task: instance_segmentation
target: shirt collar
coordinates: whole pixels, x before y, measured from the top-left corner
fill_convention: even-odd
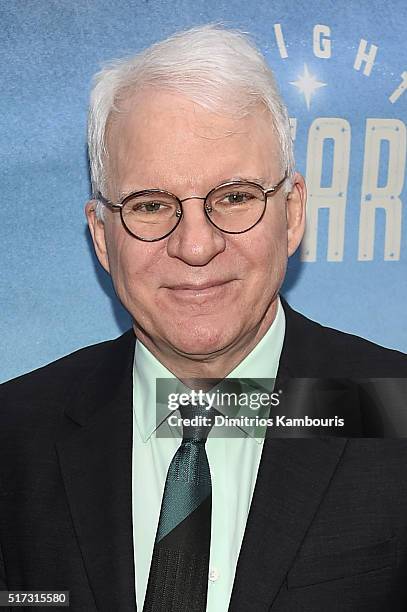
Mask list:
[[[133,369],[133,406],[136,422],[141,438],[145,442],[150,438],[152,434],[168,417],[171,413],[166,402],[156,396],[156,379],[170,379],[178,393],[191,391],[180,381],[174,381],[174,375],[138,340],[135,345]],[[258,379],[276,379],[285,333],[285,315],[278,296],[277,312],[272,324],[258,344],[254,348],[228,375],[225,379],[253,379],[254,383]],[[266,427],[244,426],[240,427],[246,434],[260,442],[264,437]],[[219,408],[219,413],[228,414],[225,409]],[[274,389],[267,389],[270,393]]]

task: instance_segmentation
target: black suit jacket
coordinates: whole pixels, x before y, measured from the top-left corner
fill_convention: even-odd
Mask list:
[[[132,367],[134,336],[131,330],[118,339],[89,347],[2,386],[0,423],[0,589],[70,590],[72,612],[132,612],[136,609],[134,580],[131,481],[132,426]],[[359,415],[352,424],[351,437],[332,436],[309,439],[279,439],[270,435],[265,442],[253,498],[239,559],[229,610],[233,612],[348,612],[407,611],[407,441],[400,439],[354,439],[358,435],[377,433],[378,422],[387,424],[376,415],[372,425],[362,407],[363,397],[350,393],[352,410]],[[287,325],[278,378],[289,385],[291,377],[407,377],[407,356],[382,348],[355,337],[325,328],[296,313],[284,303]]]

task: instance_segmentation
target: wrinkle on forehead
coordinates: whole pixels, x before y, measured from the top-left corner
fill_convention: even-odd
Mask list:
[[[226,129],[221,133],[219,133],[219,128],[216,128],[217,134],[214,127],[208,124],[202,126],[202,131],[199,130],[199,126],[191,130],[194,135],[200,138],[207,140],[219,140],[227,138],[233,136],[238,135],[243,135],[248,134],[247,130],[234,130]],[[211,130],[216,133],[210,134]]]
[[[245,117],[236,117],[224,111],[212,111],[205,109],[197,103],[193,102],[192,108],[194,121],[190,127],[192,133],[197,137],[209,140],[217,140],[237,135],[247,135],[248,131],[243,128],[242,119]],[[220,126],[216,119],[225,120],[226,117],[233,124],[233,128]]]

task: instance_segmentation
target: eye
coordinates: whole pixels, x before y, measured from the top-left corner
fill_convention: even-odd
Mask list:
[[[238,204],[245,203],[252,199],[253,199],[253,195],[248,193],[240,192],[230,192],[232,193],[225,194],[222,199],[222,203],[233,204]]]
[[[162,212],[167,206],[161,202],[134,202],[132,208],[133,212],[149,213],[153,213]]]

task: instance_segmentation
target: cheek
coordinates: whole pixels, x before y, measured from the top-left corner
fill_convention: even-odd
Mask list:
[[[247,280],[254,286],[256,286],[258,292],[263,290],[267,293],[278,280],[284,275],[287,259],[287,234],[284,228],[283,224],[270,224],[259,227],[259,231],[252,235],[248,234],[240,244],[236,241],[236,247],[246,254],[247,276]]]
[[[154,288],[154,279],[157,278],[157,271],[162,267],[161,262],[163,254],[163,248],[154,244],[143,243],[128,235],[116,230],[111,232],[107,237],[108,255],[111,274],[116,291],[123,302],[127,304],[128,300],[126,297],[135,300],[145,300],[146,294]]]

